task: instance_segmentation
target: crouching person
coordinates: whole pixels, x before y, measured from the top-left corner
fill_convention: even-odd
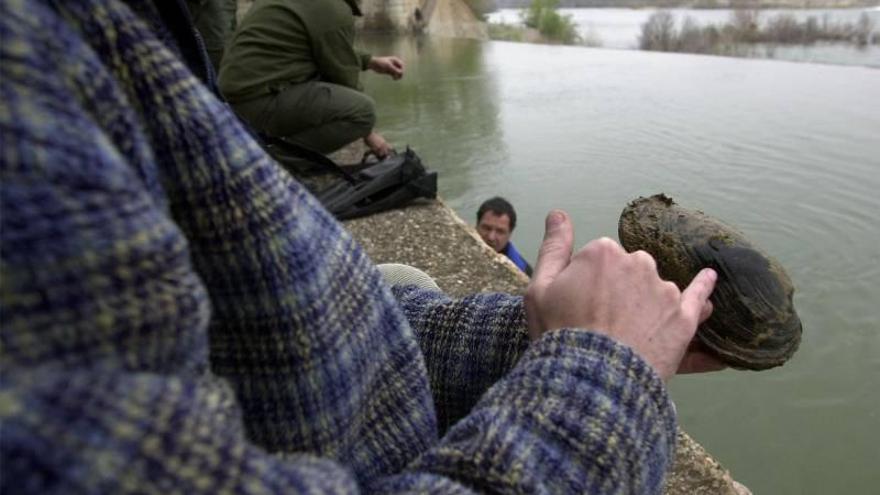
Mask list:
[[[390,147],[381,135],[374,131],[376,117],[373,99],[363,93],[358,73],[368,69],[400,80],[404,72],[404,63],[397,57],[375,57],[354,48],[354,16],[361,16],[361,11],[356,0],[266,0],[257,2],[246,15],[228,47],[221,66],[220,83],[221,90],[236,112],[255,129],[273,137],[281,138],[322,153],[330,153],[362,137],[366,145],[380,158],[390,153]]]

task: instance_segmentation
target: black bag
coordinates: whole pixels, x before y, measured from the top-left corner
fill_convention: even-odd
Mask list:
[[[418,198],[435,199],[437,192],[437,173],[427,171],[414,151],[408,148],[401,154],[394,153],[382,160],[365,168],[350,178],[344,178],[315,194],[324,206],[340,220],[355,218],[403,206]]]
[[[371,164],[363,163],[355,167],[360,170],[351,174],[324,155],[281,140],[270,139],[266,141],[266,150],[283,165],[294,173],[313,174],[317,172],[331,173],[337,177],[331,183],[314,192],[319,201],[339,220],[352,219],[403,206],[418,198],[435,199],[437,194],[437,173],[426,170],[417,154],[408,147],[403,153],[393,153],[380,161]]]

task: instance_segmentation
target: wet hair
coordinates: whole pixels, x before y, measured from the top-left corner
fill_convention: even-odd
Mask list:
[[[513,207],[506,199],[497,196],[485,201],[479,208],[477,214],[477,222],[479,222],[487,211],[491,211],[496,215],[508,215],[510,222],[510,232],[514,230],[516,223],[516,213]]]

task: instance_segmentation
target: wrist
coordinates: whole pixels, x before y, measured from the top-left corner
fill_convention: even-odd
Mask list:
[[[374,57],[370,54],[366,53],[362,53],[360,56],[360,66],[362,71],[365,71],[371,68],[374,60]]]
[[[651,364],[631,347],[605,334],[584,328],[559,328],[547,331],[537,340],[531,343],[529,353],[537,357],[547,357],[562,354],[606,362],[606,371],[623,375],[637,382],[649,392],[659,405],[667,406],[671,402],[667,394],[666,384],[663,378]]]

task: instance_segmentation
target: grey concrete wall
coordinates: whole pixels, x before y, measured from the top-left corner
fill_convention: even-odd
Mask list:
[[[441,37],[466,38],[488,40],[488,30],[486,24],[480,20],[463,0],[428,0],[425,4],[432,4],[430,9],[426,9],[430,14],[425,30],[428,35]]]

